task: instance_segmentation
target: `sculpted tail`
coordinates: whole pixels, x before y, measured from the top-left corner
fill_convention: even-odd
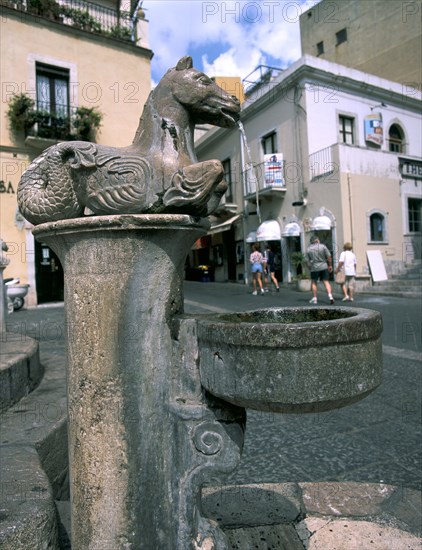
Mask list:
[[[64,161],[65,156],[74,150],[74,145],[70,142],[57,144],[49,148],[40,156],[34,160],[23,174],[19,183],[17,194],[18,205],[22,214],[27,220],[35,225],[46,222],[77,217],[82,215],[84,208],[79,202],[74,191],[69,167]]]

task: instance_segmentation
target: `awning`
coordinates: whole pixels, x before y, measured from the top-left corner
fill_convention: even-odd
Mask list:
[[[311,229],[315,231],[322,230],[330,230],[332,227],[332,223],[329,217],[321,215],[314,218],[311,225]]]
[[[234,222],[240,218],[242,214],[238,214],[219,224],[213,225],[211,227],[208,232],[208,235],[211,235],[229,230]]]
[[[283,237],[295,237],[300,236],[301,232],[301,230],[299,224],[295,222],[290,222],[292,223],[287,223],[283,229],[282,234]]]
[[[269,220],[262,223],[258,228],[256,233],[257,241],[273,241],[281,239],[281,233],[279,223],[275,220]]]
[[[256,231],[252,231],[250,232],[249,232],[246,238],[246,242],[249,243],[255,243],[257,239],[256,235]]]
[[[209,248],[211,245],[211,237],[207,235],[206,235],[202,237],[201,237],[196,241],[192,247],[192,250],[197,250],[205,248]]]

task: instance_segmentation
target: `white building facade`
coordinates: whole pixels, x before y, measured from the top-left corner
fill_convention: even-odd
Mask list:
[[[213,264],[216,281],[249,281],[249,244],[257,241],[271,245],[278,259],[278,279],[289,283],[297,274],[291,258],[294,252],[305,251],[311,234],[317,234],[332,252],[336,263],[345,242],[351,242],[358,261],[357,271],[360,285],[371,284],[371,273],[367,258],[368,251],[380,251],[387,273],[397,273],[421,259],[422,145],[421,93],[412,88],[311,56],[305,56],[288,68],[251,91],[242,107],[241,119],[247,139],[243,139],[239,129],[213,129],[197,140],[196,147],[199,160],[215,158],[223,161],[230,186],[216,217],[212,219],[211,236],[198,242],[190,261]]]

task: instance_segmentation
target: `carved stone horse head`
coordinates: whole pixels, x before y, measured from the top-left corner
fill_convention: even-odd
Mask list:
[[[184,106],[192,115],[196,123],[206,123],[222,127],[233,127],[239,118],[239,114],[240,108],[238,99],[230,95],[216,85],[214,81],[202,72],[194,68],[191,56],[184,56],[177,64],[175,68],[169,69],[162,79],[161,83],[165,86],[169,80],[173,97]]]

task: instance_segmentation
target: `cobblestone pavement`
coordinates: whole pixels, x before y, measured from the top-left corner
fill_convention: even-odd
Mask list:
[[[407,488],[421,489],[421,357],[421,300],[358,294],[352,304],[348,302],[347,306],[368,308],[380,311],[384,317],[383,350],[384,373],[382,385],[372,394],[362,401],[342,409],[314,414],[279,414],[248,411],[247,430],[241,465],[228,481],[233,483],[315,481],[385,482],[402,486],[404,495]],[[249,289],[240,285],[219,284],[187,283],[185,293],[185,308],[187,312],[220,311],[238,311],[265,307],[308,306],[309,294],[283,289],[278,293],[272,291],[262,296],[252,296]],[[321,288],[318,297],[320,305],[328,305],[328,300]],[[337,293],[335,305],[344,305]]]
[[[247,431],[244,450],[240,467],[227,481],[233,483],[328,481],[383,482],[402,486],[404,499],[407,489],[421,489],[421,375],[420,302],[403,298],[387,297],[358,296],[352,306],[376,309],[382,312],[385,326],[383,338],[384,377],[382,385],[372,394],[362,401],[342,409],[314,414],[279,414],[248,411]],[[185,283],[185,313],[237,311],[274,306],[306,306],[309,295],[285,289],[255,298],[245,286],[214,283]],[[58,305],[14,312],[8,319],[9,330],[18,331],[40,340],[41,358],[64,362],[64,306]],[[320,290],[320,305],[329,304]]]

